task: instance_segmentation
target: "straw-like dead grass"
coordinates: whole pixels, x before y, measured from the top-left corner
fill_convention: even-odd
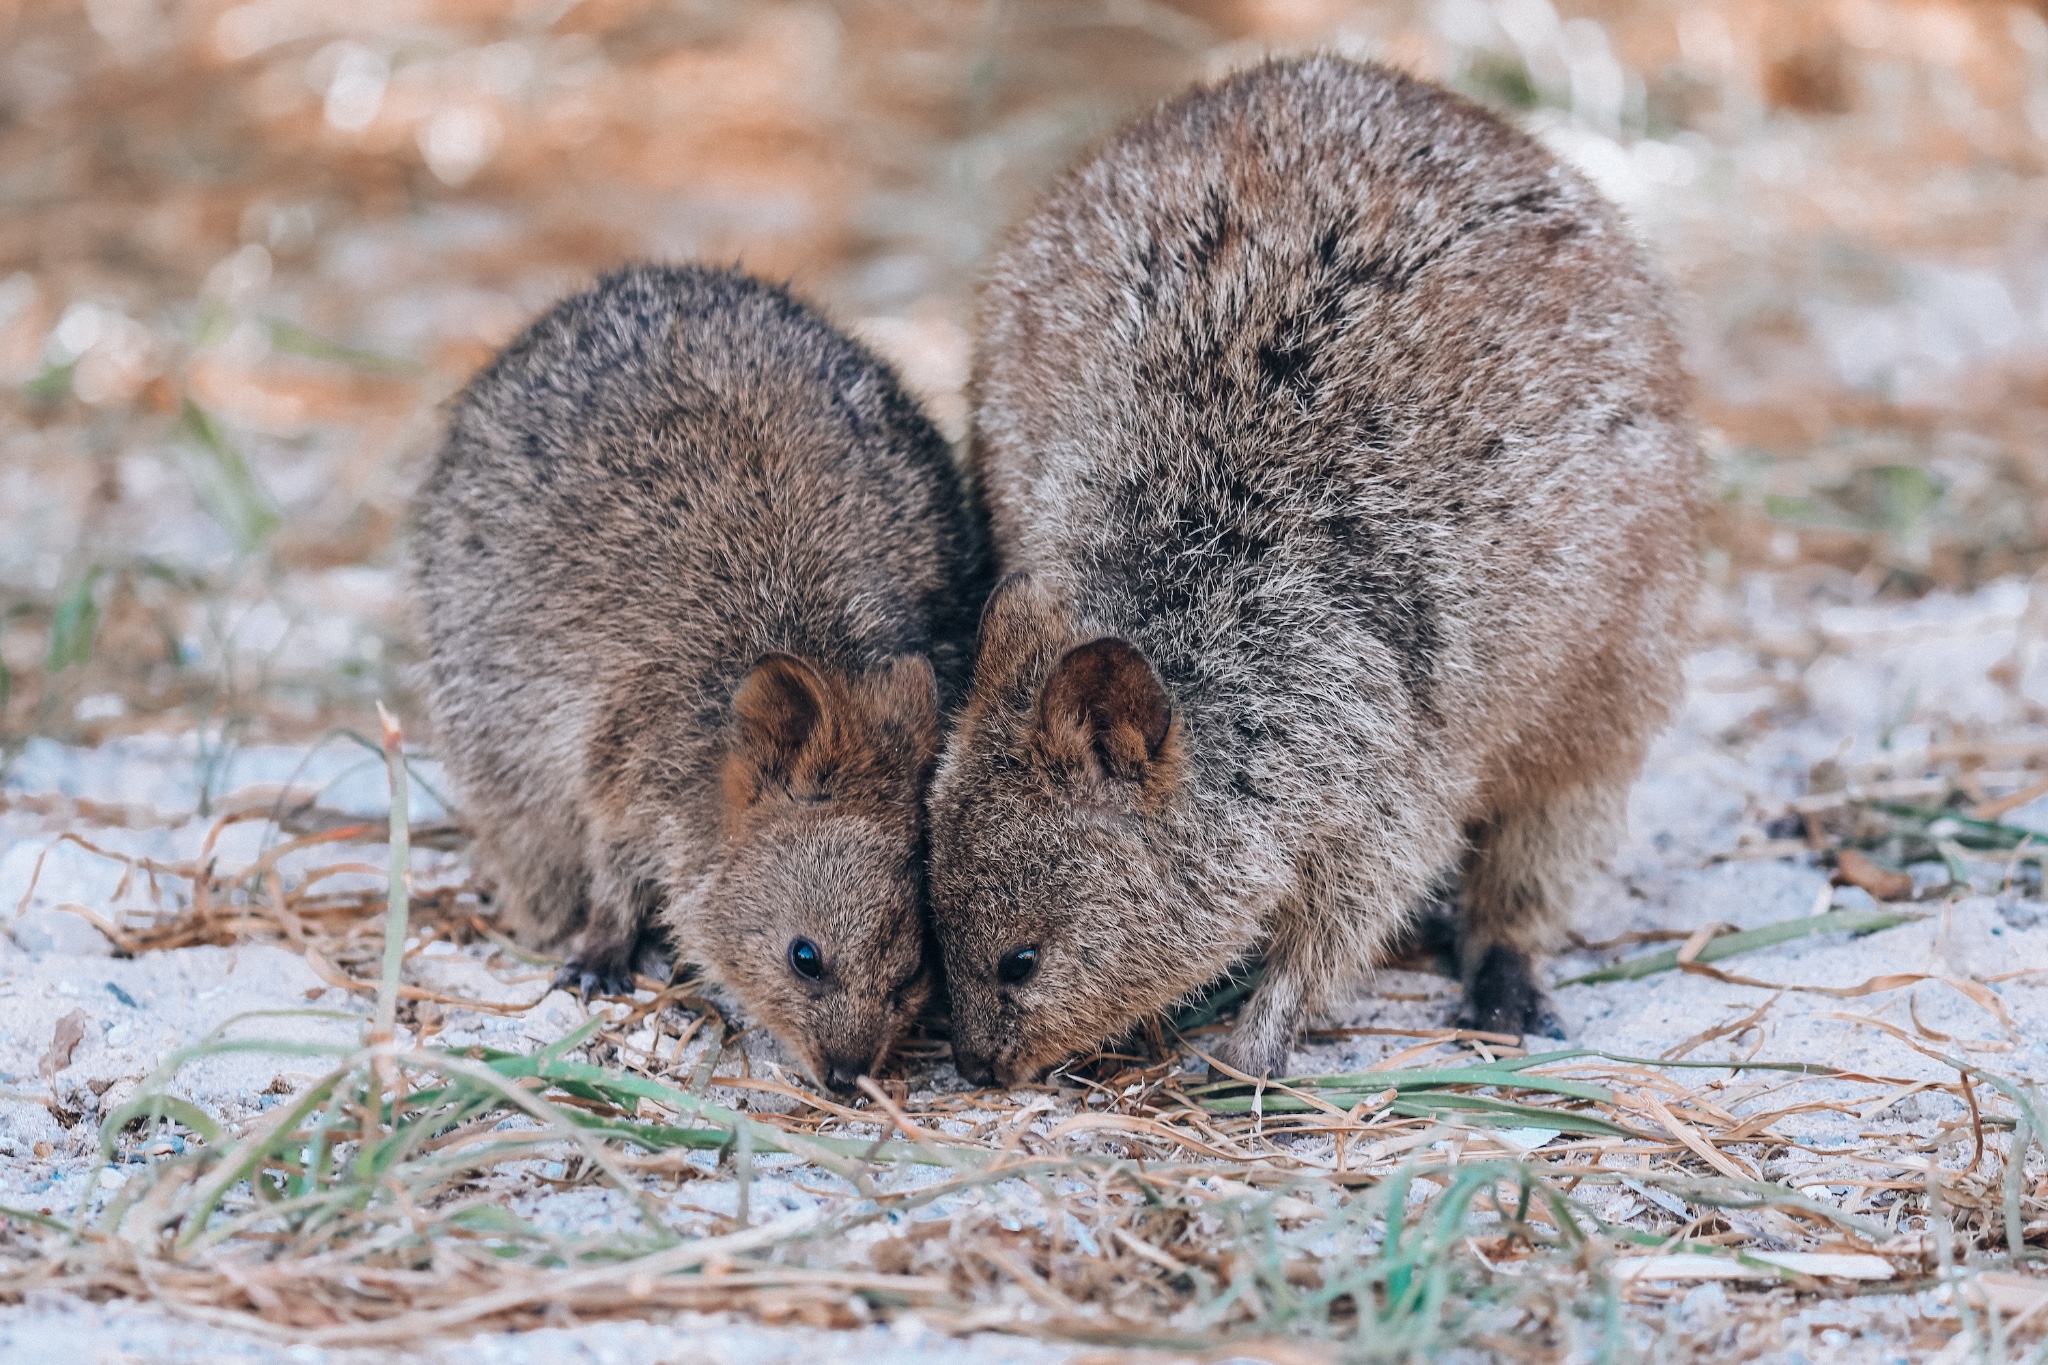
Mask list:
[[[1621,1348],[1630,1315],[1710,1278],[1743,1286],[1737,1308],[1759,1313],[1785,1293],[1840,1296],[1946,1287],[1970,1339],[2002,1353],[2048,1326],[2048,1182],[2025,1166],[2048,1122],[2048,1103],[1931,1030],[1844,1012],[1845,1026],[1881,1028],[1954,1073],[1938,1082],[1795,1062],[1690,1059],[1704,1043],[1752,1035],[1778,999],[1650,1059],[1577,1048],[1532,1054],[1497,1036],[1430,1029],[1365,1073],[1198,1083],[1181,1065],[1213,1025],[1214,1003],[1160,1023],[1146,1047],[1089,1059],[1042,1088],[912,1097],[902,1082],[875,1083],[851,1106],[772,1079],[716,1074],[725,1022],[684,983],[652,982],[537,1054],[431,1045],[442,1010],[522,1008],[460,999],[402,981],[406,944],[497,935],[450,891],[410,895],[403,772],[394,733],[387,893],[325,891],[338,865],[286,877],[287,854],[369,837],[361,822],[294,835],[235,869],[205,851],[188,863],[129,862],[130,875],[185,885],[161,915],[89,916],[127,953],[266,936],[304,951],[328,979],[375,1000],[358,1042],[268,1041],[265,1016],[243,1016],[176,1054],[102,1125],[98,1160],[134,1171],[111,1200],[64,1217],[10,1210],[0,1296],[43,1290],[145,1299],[218,1325],[332,1346],[404,1342],[425,1334],[692,1307],[838,1327],[907,1309],[951,1328],[999,1328],[1112,1345],[1205,1349],[1225,1341],[1394,1359],[1464,1343],[1527,1359]],[[1896,905],[1718,936],[1712,927],[1584,978],[1595,981],[1675,971],[1851,998],[1914,983],[1959,991],[2000,1018],[2004,1009],[1985,983],[1948,975],[1880,978],[1849,988],[1758,982],[1709,964],[1805,933],[1878,930],[1922,913]],[[227,1125],[176,1094],[178,1073],[196,1059],[255,1049],[324,1067],[311,1083],[249,1121]],[[1918,1136],[1870,1132],[1852,1149],[1814,1150],[1785,1121],[1816,1109],[1871,1116],[1908,1094],[1952,1094],[1964,1116]],[[615,1191],[608,1231],[566,1237],[514,1212],[515,1197],[594,1183]],[[1950,817],[1865,796],[1844,798],[1891,824],[1857,836],[1873,853]],[[811,1210],[756,1218],[747,1197],[764,1160],[817,1198]],[[683,1192],[710,1169],[690,1153],[712,1153],[740,1187],[734,1215],[693,1210]],[[711,1086],[773,1099],[788,1112],[754,1112],[709,1098]],[[674,1073],[689,1035],[713,1039],[689,1077]],[[1784,1158],[1794,1152],[1833,1163],[1787,1184]],[[1973,820],[1962,836],[2016,845],[1995,821]]]

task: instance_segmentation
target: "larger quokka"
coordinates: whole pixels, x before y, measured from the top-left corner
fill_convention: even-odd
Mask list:
[[[1185,96],[1129,127],[1061,182],[999,252],[980,303],[975,464],[1005,578],[985,609],[971,693],[932,788],[933,898],[962,1073],[1012,1083],[1111,1037],[1256,954],[1264,977],[1219,1055],[1247,1073],[1280,1073],[1305,1017],[1367,972],[1439,881],[1456,880],[1468,1023],[1512,1033],[1555,1029],[1534,967],[1618,829],[1626,790],[1674,700],[1695,583],[1698,454],[1666,292],[1610,206],[1536,143],[1465,100],[1387,69],[1328,58],[1266,65]]]
[[[927,997],[921,801],[939,743],[940,691],[957,689],[978,603],[979,546],[946,445],[884,365],[782,290],[725,270],[640,268],[621,272],[555,307],[473,381],[454,406],[449,436],[419,500],[416,557],[438,748],[459,786],[482,866],[515,928],[570,949],[569,984],[620,983],[647,919],[658,918],[681,955],[710,969],[824,1081],[841,1086],[875,1066]]]

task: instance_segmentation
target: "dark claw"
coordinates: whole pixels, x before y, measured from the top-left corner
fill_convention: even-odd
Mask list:
[[[1525,1021],[1526,1025],[1523,1031],[1526,1036],[1540,1036],[1562,1041],[1567,1039],[1567,1030],[1553,1008],[1547,996],[1540,996],[1538,1010]]]
[[[1533,1012],[1514,1013],[1497,1009],[1480,1012],[1469,1008],[1461,1009],[1452,1022],[1452,1027],[1490,1033],[1519,1036],[1525,1041],[1536,1036],[1566,1042],[1568,1033],[1552,1008],[1546,1003],[1534,1006]]]
[[[588,965],[572,959],[561,967],[552,979],[551,988],[571,991],[586,1003],[594,996],[630,996],[634,989],[629,968]]]

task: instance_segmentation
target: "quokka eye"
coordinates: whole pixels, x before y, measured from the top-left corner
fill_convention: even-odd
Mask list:
[[[822,955],[816,944],[807,938],[800,937],[792,941],[789,948],[788,958],[791,969],[804,978],[814,981],[822,979]]]
[[[997,978],[1002,984],[1015,985],[1028,980],[1035,972],[1038,966],[1038,950],[1034,945],[1013,950],[1000,960],[997,967]]]

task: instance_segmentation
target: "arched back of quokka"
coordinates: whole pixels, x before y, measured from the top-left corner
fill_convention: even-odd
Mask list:
[[[657,915],[680,953],[728,980],[753,1012],[823,1063],[808,997],[779,1000],[787,945],[767,941],[768,885],[794,900],[843,902],[849,940],[898,931],[905,942],[874,965],[878,999],[900,986],[921,945],[921,793],[937,741],[938,694],[958,693],[984,576],[982,539],[945,443],[886,365],[788,292],[729,269],[639,267],[618,272],[553,308],[479,374],[452,406],[448,438],[419,497],[415,557],[437,743],[455,778],[486,869],[513,921],[542,942],[567,943],[574,968],[615,979],[630,959],[636,924]],[[817,930],[823,971],[852,970]],[[870,1030],[846,1025],[849,1049]]]
[[[1119,133],[1055,187],[998,253],[979,308],[974,471],[990,512],[999,571],[1027,571],[1049,601],[1045,640],[1021,669],[978,685],[944,774],[1020,730],[989,719],[1044,686],[1065,647],[1101,634],[1130,641],[1150,664],[1184,732],[1187,790],[1149,835],[1180,850],[1165,880],[1219,924],[1236,921],[1219,903],[1261,900],[1261,940],[1307,936],[1320,990],[1398,927],[1411,901],[1503,815],[1577,791],[1603,824],[1675,699],[1695,575],[1699,458],[1667,292],[1616,212],[1580,177],[1519,132],[1459,97],[1378,66],[1325,58],[1268,64],[1183,96]],[[1531,871],[1513,886],[1546,925],[1572,876]],[[1325,903],[1317,928],[1288,924],[1276,904],[1305,896]],[[1235,941],[1192,954],[1191,972],[1258,945]]]
[[[1684,374],[1664,288],[1617,214],[1584,181],[1521,134],[1447,92],[1382,69],[1328,59],[1266,66],[1175,102],[1124,133],[1054,190],[998,258],[982,297],[975,465],[996,526],[999,569],[1052,568],[1117,607],[1177,623],[1158,660],[1169,681],[1198,686],[1228,658],[1255,689],[1267,636],[1290,658],[1313,648],[1289,609],[1339,616],[1382,645],[1400,691],[1422,721],[1501,723],[1500,684],[1574,680],[1606,668],[1604,635],[1644,644],[1632,607],[1665,616],[1691,591],[1698,463]],[[1644,701],[1655,714],[1673,699],[1669,667],[1656,668]],[[1220,630],[1193,639],[1179,626],[1207,615]]]

